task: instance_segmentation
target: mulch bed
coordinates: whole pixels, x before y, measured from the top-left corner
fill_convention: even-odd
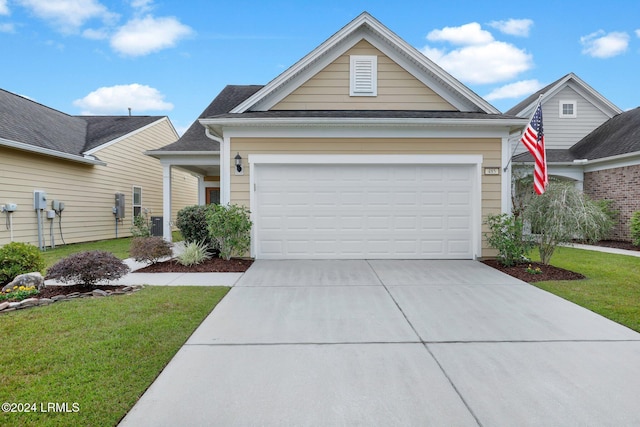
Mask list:
[[[520,280],[530,283],[545,281],[572,280],[580,280],[585,278],[584,275],[557,267],[534,262],[508,267],[503,266],[501,263],[494,259],[490,259],[481,261],[485,264]],[[539,268],[542,272],[538,274],[533,274],[526,271],[529,266],[533,269]]]
[[[140,272],[147,273],[161,273],[172,272],[187,273],[210,272],[245,272],[254,261],[250,259],[237,259],[225,260],[221,258],[212,258],[199,264],[192,266],[184,266],[174,260],[156,263],[135,271],[134,273]]]

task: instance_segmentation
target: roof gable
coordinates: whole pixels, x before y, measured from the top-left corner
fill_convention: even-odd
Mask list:
[[[577,93],[610,118],[623,111],[612,103],[589,85],[572,72],[551,83],[528,97],[507,111],[506,114],[522,117],[531,117],[539,99],[542,104],[550,100],[564,89],[568,87]]]
[[[299,61],[231,111],[231,113],[243,113],[251,111],[267,111],[271,109],[363,40],[381,52],[434,92],[456,110],[466,112],[479,112],[499,114],[497,109],[454,78],[367,13],[364,12]]]
[[[269,110],[412,110],[435,111],[456,111],[457,109],[444,99],[367,41],[362,39],[358,43],[293,91]],[[356,57],[375,57],[377,62],[377,96],[350,96],[350,65],[352,55]]]

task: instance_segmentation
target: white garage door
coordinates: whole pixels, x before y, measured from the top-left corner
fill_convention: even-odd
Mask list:
[[[255,164],[253,170],[255,182],[253,199],[255,228],[255,257],[265,259],[473,259],[473,234],[475,165],[337,164]]]

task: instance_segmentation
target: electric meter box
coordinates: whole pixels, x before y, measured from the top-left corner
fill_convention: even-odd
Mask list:
[[[114,212],[116,219],[121,219],[125,218],[125,197],[124,193],[116,193],[115,196],[115,212]]]
[[[46,203],[47,199],[46,198],[46,192],[42,191],[34,191],[34,209],[39,210],[43,210],[47,208]]]

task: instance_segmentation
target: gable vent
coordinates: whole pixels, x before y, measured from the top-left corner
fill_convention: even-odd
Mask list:
[[[377,56],[353,55],[350,58],[350,96],[377,96]]]

